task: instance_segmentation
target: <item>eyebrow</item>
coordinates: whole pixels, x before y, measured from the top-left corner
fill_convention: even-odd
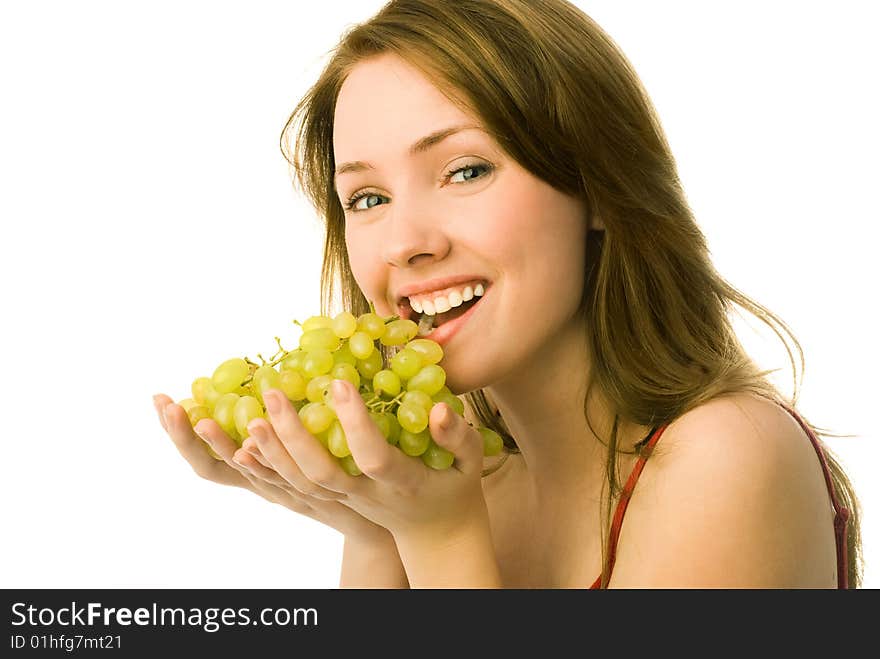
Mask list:
[[[480,126],[470,125],[457,125],[441,129],[421,138],[409,147],[408,152],[410,156],[414,156],[423,153],[427,151],[447,138],[457,133],[470,129],[480,129]],[[346,173],[351,173],[374,169],[374,166],[367,162],[361,161],[347,162],[337,167],[334,178]]]

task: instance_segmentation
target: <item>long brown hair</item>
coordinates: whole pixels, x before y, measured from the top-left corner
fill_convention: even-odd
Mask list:
[[[584,199],[590,217],[601,217],[606,229],[588,233],[583,311],[588,331],[585,337],[592,365],[584,408],[588,424],[587,399],[597,386],[616,412],[609,436],[602,532],[607,540],[611,508],[621,489],[618,468],[618,424],[621,419],[649,427],[667,424],[706,401],[727,393],[751,391],[796,406],[798,394],[797,369],[786,335],[798,351],[803,374],[803,350],[791,330],[779,317],[732,286],[714,269],[704,237],[685,198],[675,162],[656,111],[632,65],[614,41],[585,13],[564,0],[393,0],[369,20],[345,31],[319,78],[294,109],[281,134],[281,148],[298,185],[326,222],[321,288],[322,314],[345,308],[358,315],[370,309],[351,272],[345,242],[345,214],[334,190],[333,119],[338,93],[349,72],[361,60],[392,52],[424,72],[451,101],[480,117],[487,132],[522,167],[560,191]],[[748,311],[773,330],[785,347],[791,362],[795,392],[787,400],[740,345],[729,315],[735,305]],[[838,500],[851,511],[848,524],[848,581],[851,588],[861,585],[860,514],[855,491],[836,458],[823,445]],[[481,389],[464,396],[481,423],[501,433],[509,451],[516,451],[516,442]],[[603,561],[603,585],[608,584],[608,556]],[[837,436],[809,423],[818,435]],[[297,142],[291,151],[289,133],[295,129]]]

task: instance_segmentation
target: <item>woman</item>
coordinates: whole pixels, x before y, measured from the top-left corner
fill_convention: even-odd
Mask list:
[[[199,435],[224,461],[215,461],[192,432],[183,409],[160,396],[163,424],[197,473],[214,481],[241,486],[328,524],[345,535],[342,587],[646,587],[817,588],[860,585],[858,502],[847,477],[794,407],[753,363],[735,336],[727,313],[737,303],[773,328],[789,329],[776,316],[732,287],[715,271],[677,175],[675,162],[647,95],[624,55],[591,19],[565,1],[391,1],[372,19],[345,34],[319,79],[295,110],[282,135],[282,147],[302,188],[327,222],[321,310],[330,316],[336,281],[341,284],[341,307],[360,315],[372,300],[381,316],[435,314],[433,337],[443,344],[447,385],[467,400],[466,420],[497,429],[506,438],[506,460],[484,465],[479,433],[444,404],[435,404],[429,420],[433,438],[456,455],[455,468],[437,473],[386,444],[351,386],[335,390],[337,412],[364,477],[349,477],[302,428],[294,409],[279,391],[266,396],[270,419],[252,421],[250,437],[240,449],[209,419],[198,424]],[[442,314],[469,289],[484,293]],[[292,127],[299,127],[294,152],[287,148]]]

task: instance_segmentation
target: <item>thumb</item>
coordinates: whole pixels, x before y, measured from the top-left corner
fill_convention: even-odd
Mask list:
[[[481,473],[483,466],[483,439],[479,432],[468,424],[464,418],[457,413],[447,403],[437,403],[432,407],[429,417],[430,432],[435,442],[443,448],[453,453],[455,457],[457,468],[465,474]]]

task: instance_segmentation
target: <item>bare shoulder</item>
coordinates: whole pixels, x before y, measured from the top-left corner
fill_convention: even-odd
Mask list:
[[[793,417],[774,402],[750,393],[721,396],[696,408],[668,426],[643,471],[624,518],[611,585],[619,587],[727,587],[760,588],[833,587],[836,583],[836,559],[833,529],[833,512],[819,459],[808,436]]]

